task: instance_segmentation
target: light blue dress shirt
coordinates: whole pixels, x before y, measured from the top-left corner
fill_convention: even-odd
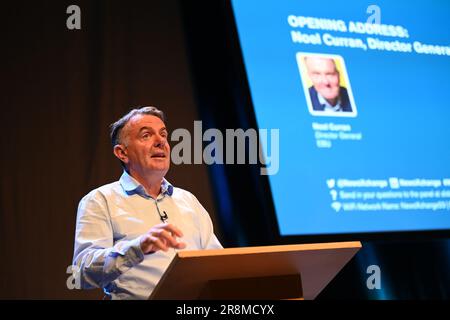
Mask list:
[[[160,195],[155,199],[148,195],[143,187],[125,171],[119,181],[99,187],[88,194],[81,200],[78,207],[73,264],[79,273],[81,288],[101,288],[114,299],[147,299],[175,255],[177,249],[170,248],[168,252],[158,251],[154,253],[145,255],[140,248],[140,236],[144,234],[155,225],[161,223],[160,215],[166,213],[168,218],[167,222],[176,226],[182,231],[184,236],[178,240],[186,243],[186,250],[211,249],[223,248],[214,233],[212,222],[207,212],[194,195],[187,191],[173,186],[163,178]]]
[[[324,106],[324,111],[333,112],[342,112],[341,99],[339,96],[338,103],[334,106],[333,106],[319,93],[317,94],[319,102],[319,103]]]

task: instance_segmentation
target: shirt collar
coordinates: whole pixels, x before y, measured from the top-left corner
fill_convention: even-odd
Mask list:
[[[146,192],[144,187],[135,179],[124,170],[123,173],[119,181],[122,187],[128,195],[137,194],[146,198],[150,197]],[[173,192],[173,187],[164,177],[161,184],[161,194],[166,195],[172,196]]]
[[[172,196],[173,192],[173,187],[164,177],[161,186],[161,192],[162,194],[166,194],[170,196]]]
[[[340,111],[342,110],[341,103],[341,98],[339,95],[338,102],[335,106],[330,105],[326,99],[319,93],[318,94],[318,99],[320,104],[325,106],[324,111]]]

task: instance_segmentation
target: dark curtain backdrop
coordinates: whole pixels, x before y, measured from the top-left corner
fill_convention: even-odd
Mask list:
[[[66,270],[72,259],[76,212],[78,201],[93,188],[117,180],[121,173],[120,166],[112,154],[107,127],[133,106],[142,105],[156,105],[166,112],[169,128],[192,128],[194,120],[198,119],[190,82],[178,1],[136,1],[34,1],[2,3],[1,31],[1,106],[2,132],[0,136],[2,149],[1,163],[0,218],[0,298],[64,299],[77,298],[102,298],[102,291],[71,291],[66,288]],[[172,166],[168,179],[175,185],[186,188],[195,194],[214,218],[215,209],[212,200],[207,170],[201,165]],[[70,32],[66,27],[66,8],[73,3],[81,7],[82,30]]]

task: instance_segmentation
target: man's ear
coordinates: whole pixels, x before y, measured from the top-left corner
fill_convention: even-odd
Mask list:
[[[126,149],[123,145],[119,144],[118,144],[114,146],[113,151],[115,156],[121,161],[125,163],[128,163],[128,158]]]

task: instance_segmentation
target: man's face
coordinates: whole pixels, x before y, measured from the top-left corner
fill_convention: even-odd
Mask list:
[[[121,133],[121,144],[124,145],[124,153],[126,156],[123,160],[126,164],[131,174],[136,173],[141,174],[158,173],[163,177],[167,172],[170,166],[170,147],[168,143],[168,133],[164,123],[160,118],[152,115],[137,115],[132,118],[124,127]]]
[[[339,74],[336,69],[334,61],[331,59],[315,57],[308,57],[306,60],[306,64],[308,71],[309,76],[312,82],[314,87],[318,93],[322,95],[326,99],[331,101],[338,98],[340,89],[339,78]]]

